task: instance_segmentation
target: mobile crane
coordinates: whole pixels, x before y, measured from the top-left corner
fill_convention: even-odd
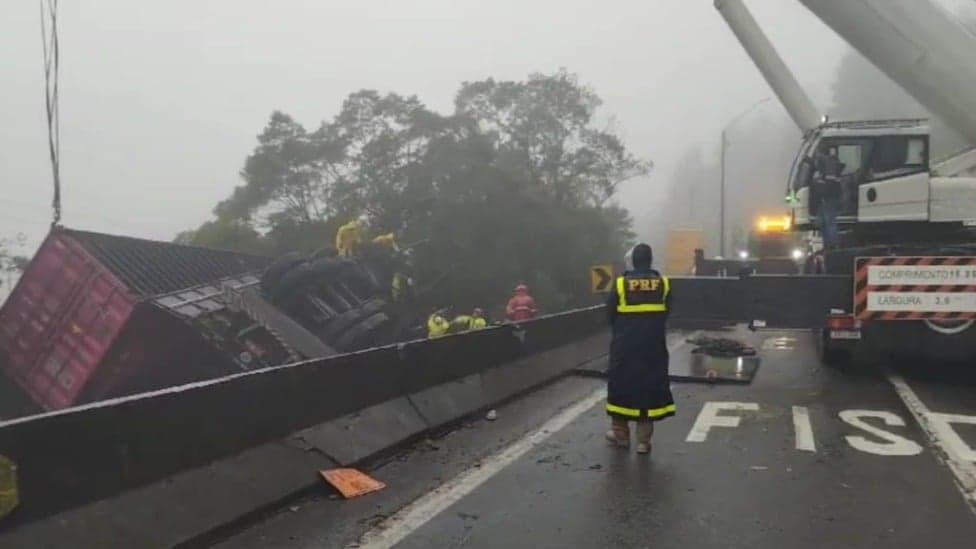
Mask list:
[[[837,249],[824,250],[820,273],[851,276],[855,300],[848,309],[825,311],[826,323],[819,329],[821,358],[826,362],[841,362],[865,337],[885,349],[917,351],[925,355],[971,356],[976,350],[976,291],[976,237],[976,147],[933,163],[929,156],[929,130],[925,120],[913,119],[834,122],[822,117],[741,0],[715,0],[715,6],[804,135],[786,182],[792,228],[799,231],[816,231],[818,207],[814,182],[815,154],[828,150],[842,162],[841,244]],[[976,37],[929,0],[800,0],[808,9],[929,110],[941,117],[972,144],[976,141],[976,65],[971,60],[976,51]]]

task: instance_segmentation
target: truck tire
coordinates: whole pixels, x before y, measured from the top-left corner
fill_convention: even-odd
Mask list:
[[[817,356],[820,363],[825,366],[836,368],[842,368],[846,367],[850,364],[851,358],[848,351],[835,348],[831,343],[828,330],[820,329],[817,338]]]
[[[355,325],[360,320],[365,319],[381,310],[385,306],[385,302],[380,299],[373,299],[366,303],[361,307],[344,312],[326,325],[319,333],[319,337],[327,342],[333,342],[340,338],[350,327]]]
[[[349,261],[345,258],[333,257],[321,257],[310,262],[312,270],[319,277],[332,279],[338,274]]]
[[[360,293],[366,295],[373,295],[380,292],[379,286],[373,273],[363,263],[357,263],[351,262],[341,268],[336,276],[338,280],[346,284]]]
[[[268,295],[286,273],[293,268],[304,261],[303,256],[297,252],[290,252],[280,256],[274,260],[261,276],[259,285],[262,292]]]
[[[356,350],[365,344],[366,347],[375,346],[376,343],[369,338],[383,325],[387,323],[390,319],[385,313],[376,313],[361,322],[349,330],[337,340],[335,347],[340,350],[347,351],[351,351]]]
[[[283,275],[278,282],[271,287],[270,292],[270,296],[272,303],[281,303],[293,295],[303,290],[313,279],[313,275],[310,264],[303,262],[294,266]]]
[[[918,321],[877,322],[872,328],[877,332],[877,340],[883,342],[890,361],[911,365],[923,365],[931,362],[959,364],[962,368],[972,364],[972,357],[976,355],[976,328],[967,321],[948,321],[928,322]]]
[[[922,322],[931,330],[937,334],[949,336],[961,334],[973,326],[975,320],[949,321],[936,321],[927,319]]]

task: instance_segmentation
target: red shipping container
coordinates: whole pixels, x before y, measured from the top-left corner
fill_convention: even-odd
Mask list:
[[[79,402],[79,397],[96,376],[107,356],[113,364],[98,380],[96,393],[101,397],[112,396],[151,362],[159,362],[159,354],[139,351],[159,347],[160,342],[183,341],[192,348],[200,344],[187,327],[171,319],[158,317],[159,330],[146,329],[144,321],[129,331],[125,329],[133,318],[165,314],[142,303],[151,297],[263,267],[266,263],[265,258],[160,242],[55,228],[45,240],[0,311],[0,369],[45,410],[63,409]],[[192,379],[192,373],[185,373],[178,379]]]

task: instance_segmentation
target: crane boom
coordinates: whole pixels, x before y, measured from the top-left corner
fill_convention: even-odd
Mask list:
[[[804,134],[820,125],[820,116],[812,101],[803,89],[741,0],[714,0],[715,8],[720,12],[735,35],[773,90],[791,117]]]
[[[972,60],[976,52],[976,37],[930,0],[800,0],[808,9],[931,112],[938,115],[972,144],[976,145],[976,65]]]

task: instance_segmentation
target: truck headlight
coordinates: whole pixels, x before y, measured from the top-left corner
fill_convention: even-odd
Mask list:
[[[748,252],[744,250],[740,250],[738,253],[739,258],[743,260],[747,259],[748,257]]]
[[[801,249],[797,248],[796,248],[792,250],[791,254],[794,260],[799,260],[803,258],[804,257],[804,253]]]

